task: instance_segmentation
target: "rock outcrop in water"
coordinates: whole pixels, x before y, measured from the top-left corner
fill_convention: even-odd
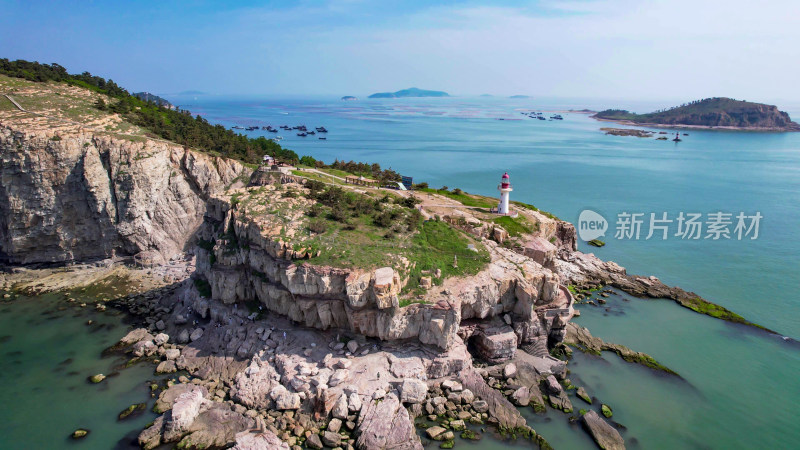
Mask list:
[[[25,128],[0,125],[0,178],[0,259],[13,264],[58,263],[107,258],[116,255],[141,255],[154,262],[159,262],[185,250],[187,242],[201,224],[206,208],[206,200],[213,194],[231,184],[238,177],[250,172],[238,162],[193,151],[163,141],[144,139],[137,141],[78,131],[70,132],[33,124]]]

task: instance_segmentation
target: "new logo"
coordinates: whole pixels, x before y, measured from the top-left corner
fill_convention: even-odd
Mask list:
[[[598,213],[591,210],[584,210],[579,214],[578,227],[578,232],[579,236],[582,240],[587,242],[600,237],[604,236],[608,228],[608,223],[604,217]]]

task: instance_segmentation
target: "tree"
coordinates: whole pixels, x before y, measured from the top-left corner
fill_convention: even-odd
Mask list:
[[[105,111],[107,108],[106,102],[102,99],[104,98],[97,98],[99,99],[95,102],[95,106],[98,110]]]

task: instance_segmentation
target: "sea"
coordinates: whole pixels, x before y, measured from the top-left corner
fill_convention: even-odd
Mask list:
[[[597,447],[575,419],[581,412],[607,404],[628,448],[663,449],[799,448],[800,430],[795,412],[800,396],[800,296],[800,242],[795,235],[800,224],[800,133],[655,129],[652,138],[606,135],[600,128],[627,126],[598,121],[577,110],[615,107],[642,112],[672,106],[666,102],[581,99],[470,97],[341,100],[337,98],[228,97],[205,95],[165,97],[179,106],[223,126],[290,126],[325,127],[329,132],[300,138],[295,131],[239,131],[250,136],[282,137],[281,146],[326,162],[337,159],[376,163],[436,188],[444,186],[495,197],[502,174],[508,172],[513,188],[510,199],[532,204],[578,226],[582,211],[597,213],[606,224],[602,249],[579,242],[579,249],[618,263],[630,273],[653,276],[719,304],[776,333],[722,321],[690,311],[669,300],[635,298],[618,291],[604,306],[580,305],[581,316],[573,320],[601,338],[649,354],[681,376],[676,377],[622,361],[616,354],[586,355],[576,351],[569,366],[572,383],[584,387],[594,399],[591,405],[573,396],[574,414],[552,411],[538,416],[529,408],[520,409],[530,425],[557,449],[592,449]],[[2,404],[15,406],[0,413],[0,432],[16,443],[46,428],[54,432],[48,447],[58,448],[72,444],[65,436],[79,426],[98,428],[81,445],[87,448],[113,448],[153,416],[143,416],[130,424],[108,423],[109,413],[123,409],[137,398],[147,399],[145,376],[137,382],[123,370],[107,393],[75,378],[67,384],[59,364],[69,354],[80,367],[80,379],[112,363],[100,356],[100,344],[86,345],[86,339],[43,342],[42,330],[71,329],[63,321],[83,321],[85,317],[39,318],[29,299],[3,305],[1,318],[9,329],[0,336],[3,359],[0,383],[18,388],[19,396],[0,391]],[[487,434],[477,443],[457,441],[458,448],[531,448],[524,440],[502,442]],[[53,401],[76,402],[81,397],[96,414],[70,415],[54,407]],[[122,318],[113,319],[100,335],[103,345],[110,345],[124,333]],[[778,104],[794,118],[800,120],[800,104]],[[44,344],[55,348],[33,355]],[[53,386],[43,396],[42,382]],[[545,120],[530,117],[539,111]],[[563,120],[549,118],[559,113]]]

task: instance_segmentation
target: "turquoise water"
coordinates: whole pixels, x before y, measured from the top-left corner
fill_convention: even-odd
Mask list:
[[[667,105],[548,101],[542,103],[485,99],[453,99],[340,102],[336,100],[170,99],[223,125],[291,125],[326,126],[330,131],[325,142],[281,131],[284,146],[329,162],[336,158],[379,163],[437,187],[444,185],[493,196],[501,174],[508,170],[515,188],[511,199],[532,203],[574,223],[581,209],[601,211],[612,223],[620,212],[761,212],[760,238],[754,241],[616,240],[607,235],[608,246],[591,251],[626,266],[631,272],[657,275],[667,283],[680,285],[784,335],[800,338],[800,296],[796,288],[800,243],[792,235],[800,220],[800,134],[690,131],[681,143],[602,135],[597,122],[582,114],[564,114],[564,122],[524,119],[518,110],[619,106],[645,111]],[[613,354],[600,358],[577,353],[571,365],[571,379],[611,407],[630,448],[796,448],[800,433],[793,414],[800,395],[800,349],[774,336],[701,316],[669,302],[612,296],[605,308],[584,306],[577,322],[603,338],[650,354],[682,376],[680,380],[623,362]],[[123,448],[154,415],[150,412],[129,421],[117,422],[116,415],[128,405],[148,400],[152,366],[136,365],[97,385],[88,384],[85,377],[100,372],[110,374],[121,360],[101,357],[102,350],[117,341],[127,331],[122,317],[69,306],[50,297],[0,303],[0,351],[3,355],[0,401],[0,448]],[[528,407],[522,411],[533,427],[557,448],[596,448],[589,437],[559,412],[537,417]],[[88,427],[92,433],[78,444],[68,436],[77,427]],[[485,439],[473,448],[501,449],[516,446]],[[576,409],[590,407],[573,397]]]
[[[794,234],[800,221],[800,133],[768,133],[690,130],[681,143],[604,135],[598,128],[617,125],[597,122],[583,114],[564,113],[565,121],[541,121],[523,118],[518,111],[617,106],[643,111],[669,105],[549,100],[545,102],[450,98],[344,102],[329,100],[222,99],[207,97],[196,99],[170,99],[216,123],[247,125],[289,125],[326,126],[330,131],[325,142],[281,130],[284,146],[329,162],[335,158],[378,163],[436,187],[444,185],[493,196],[501,173],[509,171],[514,189],[512,199],[528,202],[575,223],[583,208],[599,211],[614,225],[619,212],[668,213],[674,219],[679,212],[763,214],[758,240],[617,240],[609,233],[604,249],[581,248],[622,264],[632,273],[655,274],[665,282],[697,293],[783,335],[800,338],[800,295],[797,290],[800,243]],[[774,336],[698,315],[667,301],[611,299],[613,313],[587,306],[578,321],[598,336],[650,354],[683,376],[684,382],[621,361],[614,354],[599,358],[576,354],[572,378],[583,383],[591,394],[610,404],[629,444],[643,448],[792,448],[800,439],[800,430],[792,413],[800,395],[800,349]],[[564,414],[551,413],[540,419],[525,411],[535,428],[558,448],[594,448],[594,444],[567,422]]]
[[[95,313],[91,307],[82,308],[46,296],[0,303],[0,351],[2,358],[0,401],[0,448],[17,449],[50,449],[72,447],[86,449],[118,449],[139,448],[132,444],[141,429],[156,417],[150,410],[152,406],[148,380],[153,379],[153,365],[141,364],[117,372],[116,367],[126,361],[117,357],[101,357],[103,350],[118,341],[128,329],[118,312]],[[148,411],[139,416],[118,422],[117,415],[129,405],[148,401]],[[74,442],[70,436],[77,427],[90,430],[89,436]],[[90,384],[86,378],[97,373],[104,373],[108,378],[99,384]],[[87,325],[88,320],[93,320],[93,325]]]

